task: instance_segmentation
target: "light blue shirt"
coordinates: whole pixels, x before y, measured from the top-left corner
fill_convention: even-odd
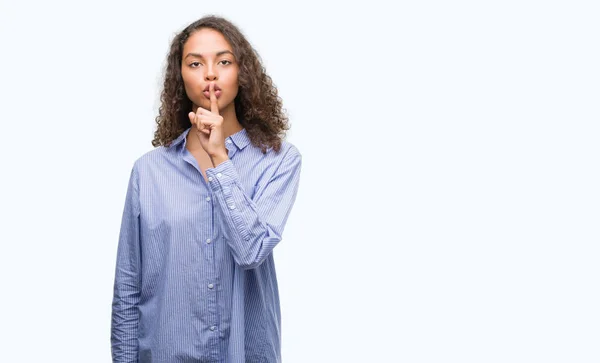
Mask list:
[[[119,237],[112,310],[111,346],[114,362],[167,363],[183,362],[260,363],[281,362],[280,333],[281,321],[278,288],[272,250],[281,241],[284,228],[297,194],[301,167],[301,155],[296,147],[284,140],[279,153],[269,148],[265,155],[251,143],[245,128],[227,138],[226,145],[230,159],[206,171],[208,183],[204,178],[195,159],[185,147],[189,127],[168,146],[160,146],[148,152],[134,162],[129,181]]]

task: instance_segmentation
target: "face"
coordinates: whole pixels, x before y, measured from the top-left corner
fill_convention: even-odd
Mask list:
[[[238,91],[238,77],[239,67],[233,53],[232,47],[221,33],[213,29],[203,28],[193,33],[184,44],[181,69],[185,90],[188,97],[194,104],[194,112],[197,106],[210,110],[210,95],[208,89],[210,82],[214,83],[218,106],[220,113],[228,108],[234,108],[234,100]]]

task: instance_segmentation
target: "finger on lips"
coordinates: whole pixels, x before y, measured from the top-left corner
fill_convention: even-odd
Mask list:
[[[196,126],[198,132],[203,132],[206,134],[210,134],[213,125],[216,126],[222,119],[220,116],[219,112],[217,99],[215,91],[215,86],[214,82],[209,83],[210,111],[204,108],[199,106],[195,112],[190,112],[188,114],[191,124]],[[218,120],[215,119],[215,115],[217,116]]]
[[[219,113],[216,95],[215,94],[214,86],[214,82],[211,82],[209,86],[210,97],[211,105],[211,112],[215,113],[215,114],[219,115]]]

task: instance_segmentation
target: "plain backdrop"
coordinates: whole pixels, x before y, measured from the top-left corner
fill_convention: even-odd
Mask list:
[[[595,1],[484,1],[336,2],[184,1],[144,2],[0,1],[0,103],[1,107],[0,362],[110,362],[111,299],[119,228],[129,174],[134,161],[151,148],[164,63],[172,37],[191,22],[207,14],[223,15],[239,26],[258,52],[279,90],[292,125],[288,138],[304,155],[300,190],[282,241],[274,250],[283,313],[283,357],[285,363],[330,362],[512,362],[596,362],[600,360],[599,224],[600,8]]]

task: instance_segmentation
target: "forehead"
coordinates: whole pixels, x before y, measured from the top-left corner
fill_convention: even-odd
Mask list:
[[[228,50],[233,51],[232,47],[223,35],[218,31],[208,28],[204,28],[193,32],[184,45],[183,54],[184,58],[188,52],[200,53],[210,55],[223,50]]]

